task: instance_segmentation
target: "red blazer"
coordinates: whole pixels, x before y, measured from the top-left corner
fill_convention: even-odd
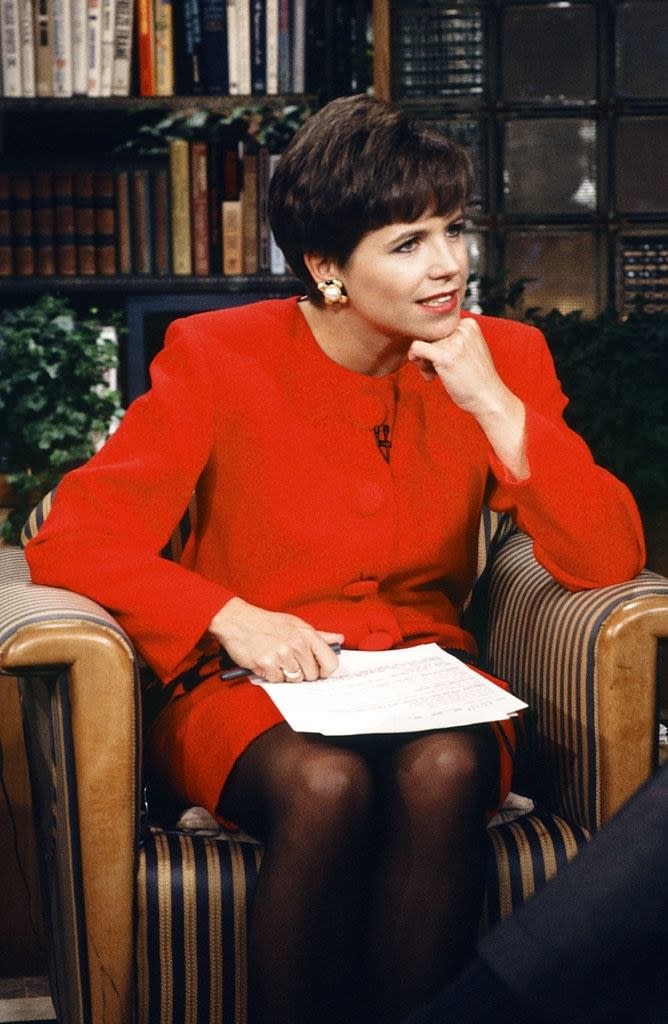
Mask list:
[[[426,383],[412,363],[380,379],[354,373],[329,360],[316,343],[293,297],[192,316],[173,323],[151,369],[152,389],[130,406],[118,431],[95,457],[63,479],[50,517],[26,550],[34,581],[83,592],[111,610],[164,681],[191,665],[206,644],[205,631],[215,612],[235,593],[258,606],[298,614],[319,628],[344,632],[348,646],[367,649],[431,640],[471,650],[474,642],[459,626],[460,611],[473,579],[478,521],[483,502],[511,514],[520,528],[533,538],[536,557],[566,588],[592,588],[632,578],[644,563],[642,532],[636,507],[626,487],[594,463],[585,444],[561,418],[565,403],[544,338],[536,329],[511,321],[477,316],[501,377],[526,404],[530,478],[518,483],[505,472],[473,418],[456,407],[438,381]],[[196,487],[200,521],[178,565],[159,555]],[[373,427],[389,427],[391,460],[385,461],[377,446]]]

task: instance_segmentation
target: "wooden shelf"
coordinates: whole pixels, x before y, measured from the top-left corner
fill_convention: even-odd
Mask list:
[[[174,294],[198,292],[205,293],[236,293],[257,292],[283,294],[292,294],[302,288],[297,280],[289,275],[257,274],[234,276],[149,275],[97,276],[33,276],[0,278],[0,294],[14,293],[31,294],[51,291],[85,293],[100,295],[158,294],[165,293]]]

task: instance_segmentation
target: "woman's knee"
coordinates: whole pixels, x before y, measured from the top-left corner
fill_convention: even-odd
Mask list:
[[[368,818],[373,798],[373,785],[371,773],[364,758],[353,751],[331,747],[324,744],[308,748],[298,760],[291,775],[290,782],[284,794],[284,813],[298,821],[302,826],[319,830],[344,829],[365,823]]]
[[[431,734],[415,741],[402,749],[397,760],[395,782],[403,801],[418,811],[436,815],[439,810],[468,806],[482,809],[489,797],[496,776],[496,751],[494,741],[483,732],[462,730]]]

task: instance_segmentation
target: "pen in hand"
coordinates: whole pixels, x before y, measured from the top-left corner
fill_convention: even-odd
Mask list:
[[[220,678],[223,680],[231,680],[255,674],[248,669],[243,667],[235,666],[220,672]],[[337,655],[341,653],[341,644],[337,643],[329,644],[330,649]]]

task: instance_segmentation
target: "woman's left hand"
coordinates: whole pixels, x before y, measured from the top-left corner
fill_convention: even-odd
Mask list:
[[[435,342],[413,341],[408,353],[408,359],[416,364],[426,380],[439,379],[454,403],[477,420],[498,457],[514,477],[522,480],[530,475],[526,452],[524,403],[504,384],[498,373],[486,342],[478,324],[473,318],[461,319],[452,334]]]
[[[514,397],[498,375],[486,342],[478,324],[475,320],[467,318],[460,320],[455,330],[449,335],[435,342],[413,341],[408,353],[408,360],[415,362],[426,380],[432,380],[438,377],[455,404],[477,418],[507,402],[509,396]]]

